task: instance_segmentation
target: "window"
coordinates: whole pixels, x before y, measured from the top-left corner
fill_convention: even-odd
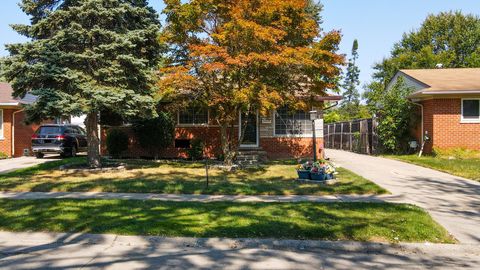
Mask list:
[[[43,126],[35,132],[37,135],[41,135],[62,134],[63,132],[62,127],[56,126]]]
[[[178,120],[178,124],[183,125],[199,125],[208,124],[208,111],[206,108],[190,107],[185,110],[179,112]]]
[[[0,109],[0,139],[4,139],[3,124],[3,111],[4,110]]]
[[[480,99],[462,99],[462,114],[461,118],[462,122],[467,123],[480,123]]]
[[[191,141],[188,139],[175,139],[174,144],[175,142],[175,148],[189,149],[191,146]]]
[[[275,135],[280,136],[284,135],[288,136],[293,135],[297,136],[308,135],[312,135],[312,121],[310,120],[310,116],[308,112],[300,111],[291,111],[284,107],[277,110],[275,114]]]

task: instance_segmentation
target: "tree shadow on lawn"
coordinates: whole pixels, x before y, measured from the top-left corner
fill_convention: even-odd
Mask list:
[[[374,184],[369,182],[341,181],[328,185],[313,183],[299,183],[289,177],[274,176],[261,178],[260,180],[254,180],[260,173],[249,174],[248,172],[242,172],[235,175],[224,173],[209,176],[209,185],[207,189],[205,176],[191,174],[184,171],[173,170],[163,173],[156,172],[152,173],[146,173],[142,171],[135,171],[131,176],[121,178],[100,176],[93,179],[86,179],[92,174],[80,173],[54,176],[50,175],[43,176],[38,180],[33,181],[28,177],[23,177],[21,181],[16,178],[9,180],[0,180],[0,190],[30,191],[43,192],[55,191],[76,192],[98,191],[107,192],[150,193],[189,194],[205,194],[224,195],[228,194],[239,195],[290,195],[294,194],[303,195],[348,194],[379,194],[384,193]]]
[[[124,235],[146,235],[169,236],[252,238],[316,239],[331,240],[348,240],[367,241],[372,239],[390,241],[422,241],[441,242],[446,240],[446,233],[439,227],[432,228],[433,220],[420,209],[406,205],[367,203],[228,203],[224,202],[204,203],[106,200],[58,200],[0,200],[0,228],[13,231],[38,231],[100,233],[112,233]],[[418,227],[431,228],[427,230],[414,230]]]
[[[77,192],[97,191],[108,192],[143,193],[194,194],[237,195],[294,195],[361,194],[382,194],[386,192],[375,184],[360,178],[341,179],[334,184],[300,183],[295,181],[296,175],[295,168],[291,166],[292,160],[273,161],[262,167],[231,172],[227,172],[211,168],[209,178],[209,185],[207,189],[204,164],[196,162],[180,161],[164,161],[126,160],[127,167],[125,171],[102,172],[82,171],[59,171],[58,167],[65,164],[78,164],[85,162],[85,158],[73,158],[47,163],[4,175],[0,175],[0,190],[9,191],[27,191],[48,192],[52,191]]]

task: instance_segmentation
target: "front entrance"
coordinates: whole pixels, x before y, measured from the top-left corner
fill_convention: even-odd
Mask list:
[[[245,148],[259,147],[258,119],[258,113],[251,113],[247,115],[243,113],[240,114],[239,124],[240,128],[239,129],[239,135],[241,135],[242,129],[243,128],[245,128],[244,132],[244,136],[243,139],[240,144],[240,147]],[[245,126],[241,125],[246,118],[247,122]]]

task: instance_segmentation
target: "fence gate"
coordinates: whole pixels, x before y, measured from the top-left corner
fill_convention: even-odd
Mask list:
[[[366,154],[373,154],[377,153],[378,139],[376,132],[377,123],[376,123],[375,119],[361,119],[352,121],[333,123],[324,125],[324,140],[325,148],[337,149]]]

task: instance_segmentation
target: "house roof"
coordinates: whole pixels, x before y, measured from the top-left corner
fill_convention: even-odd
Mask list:
[[[21,105],[22,104],[29,104],[33,103],[36,99],[35,95],[28,94],[23,98],[15,98],[11,95],[13,95],[13,90],[10,84],[4,82],[0,82],[0,106],[10,106],[17,107]]]
[[[413,93],[410,97],[418,97],[426,95],[458,94],[480,94],[480,68],[455,68],[453,69],[422,69],[400,70],[399,72],[412,79],[424,87]]]

